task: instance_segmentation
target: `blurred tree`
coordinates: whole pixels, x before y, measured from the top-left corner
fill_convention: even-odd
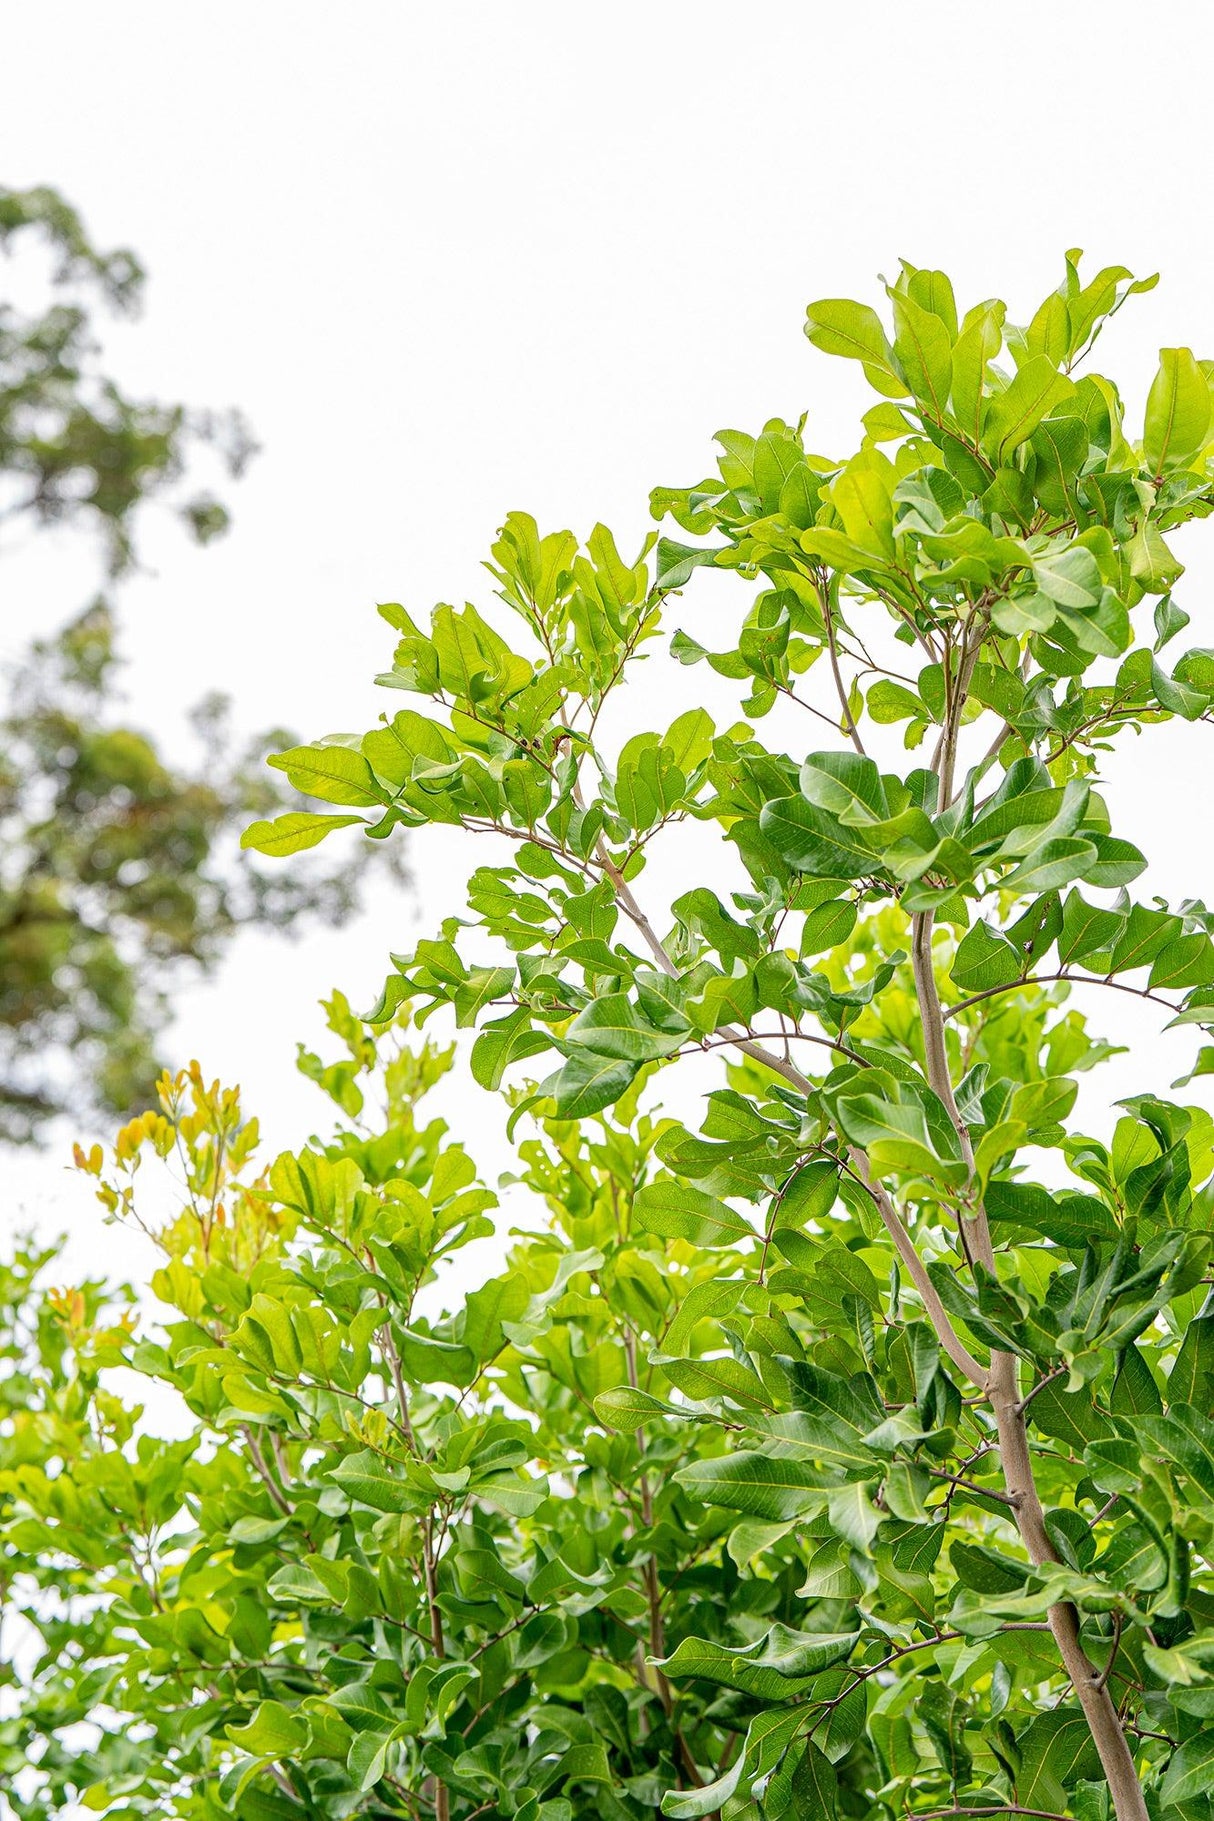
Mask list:
[[[63,630],[38,642],[11,674],[0,727],[0,1142],[28,1142],[61,1110],[128,1114],[150,1103],[160,1063],[156,1047],[182,967],[213,965],[238,927],[251,921],[289,930],[305,917],[340,922],[357,907],[356,881],[349,869],[317,870],[288,887],[245,863],[233,835],[251,816],[303,807],[306,800],[273,781],[261,760],[285,736],[280,728],[242,745],[232,737],[225,700],[213,696],[191,712],[200,752],[193,770],[170,766],[148,735],[125,724],[115,702],[115,617],[102,597]],[[109,581],[136,564],[135,525],[140,507],[156,498],[178,513],[195,539],[206,543],[228,526],[224,505],[209,493],[184,496],[189,459],[209,444],[230,476],[238,477],[255,447],[240,417],[133,399],[99,369],[90,304],[130,315],[139,305],[144,273],[131,252],[99,253],[75,212],[53,189],[22,191],[0,189],[0,247],[9,251],[19,234],[50,249],[51,266],[20,271],[35,287],[49,277],[49,298],[31,311],[0,302],[0,528],[67,523],[100,534]]]
[[[96,365],[99,351],[89,307],[99,302],[121,317],[137,315],[142,299],[145,272],[129,249],[100,254],[91,244],[77,212],[52,188],[16,191],[0,187],[0,248],[9,253],[19,236],[42,239],[51,254],[51,264],[26,273],[35,296],[50,289],[44,306],[25,311],[0,301],[0,527],[17,522],[87,524],[102,534],[110,575],[117,575],[134,563],[133,524],[141,504],[167,494],[193,536],[204,543],[227,529],[227,510],[210,492],[174,499],[173,488],[185,476],[188,457],[204,444],[212,445],[227,473],[238,478],[257,448],[239,412],[212,413],[131,398]]]

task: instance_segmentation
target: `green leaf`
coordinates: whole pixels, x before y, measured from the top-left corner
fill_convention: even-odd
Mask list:
[[[689,1291],[680,1303],[676,1315],[661,1338],[661,1344],[669,1355],[679,1354],[687,1350],[697,1327],[702,1321],[711,1320],[732,1312],[744,1295],[747,1286],[742,1279],[726,1280],[715,1279],[698,1284]]]
[[[844,1486],[831,1489],[827,1499],[827,1513],[832,1529],[855,1549],[863,1553],[867,1553],[880,1525],[882,1516],[873,1503],[868,1485],[852,1482]]]
[[[254,850],[272,857],[286,857],[317,845],[334,829],[362,823],[362,818],[350,815],[321,815],[304,812],[292,812],[267,821],[257,821],[248,826],[241,835],[241,848]]]
[[[1160,364],[1147,398],[1142,454],[1152,473],[1159,475],[1187,467],[1203,448],[1209,428],[1211,411],[1210,387],[1205,375],[1189,348],[1160,349]]]
[[[1177,937],[1167,943],[1154,958],[1148,980],[1148,988],[1177,988],[1208,984],[1214,979],[1214,944],[1203,931]]]
[[[614,1781],[604,1746],[601,1742],[594,1741],[572,1745],[560,1761],[560,1771],[563,1787],[573,1783],[599,1783],[611,1786]]]
[[[860,1637],[858,1632],[815,1634],[795,1631],[778,1623],[754,1644],[730,1649],[710,1640],[696,1637],[684,1638],[669,1658],[656,1660],[669,1680],[696,1679],[708,1681],[765,1700],[787,1700],[811,1685],[820,1672],[848,1658]]]
[[[723,1507],[768,1522],[787,1522],[823,1508],[832,1477],[803,1460],[768,1457],[762,1453],[741,1450],[720,1458],[694,1461],[679,1469],[674,1476],[691,1494],[707,1504]]]
[[[1188,1324],[1166,1385],[1168,1404],[1192,1404],[1209,1411],[1214,1401],[1214,1314],[1204,1310]]]
[[[839,1119],[849,1139],[867,1150],[875,1168],[913,1171],[949,1183],[962,1181],[966,1172],[954,1130],[942,1107],[931,1097],[935,1116],[930,1124],[926,1100],[910,1097],[897,1103],[870,1093],[850,1093],[839,1101]]]
[[[889,679],[883,678],[873,685],[867,694],[866,705],[869,716],[879,724],[891,724],[906,720],[925,720],[929,718],[924,703],[909,689]]]
[[[1084,878],[1098,857],[1097,849],[1092,842],[1077,836],[1063,836],[1045,841],[1017,866],[1003,876],[999,882],[1003,889],[1025,892],[1043,892],[1056,890],[1078,878]]]
[[[1023,363],[1005,390],[994,395],[988,404],[982,439],[984,445],[1000,463],[1014,450],[1029,439],[1042,421],[1073,389],[1070,381],[1059,374],[1053,362],[1044,354],[1033,356]]]
[[[802,793],[808,802],[827,812],[833,817],[861,826],[884,818],[890,813],[884,786],[876,765],[871,759],[849,751],[811,753],[802,766],[799,779]]]
[[[927,406],[932,422],[942,423],[952,383],[951,338],[945,325],[935,313],[921,307],[913,298],[894,291],[891,298],[895,328],[894,353],[914,396]]]
[[[880,319],[872,308],[846,299],[824,299],[808,306],[805,332],[812,344],[828,353],[861,361],[871,384],[889,397],[906,396],[907,388],[896,371],[894,357]]]
[[[636,1194],[633,1204],[633,1224],[637,1230],[667,1239],[681,1239],[700,1247],[730,1246],[755,1237],[754,1228],[720,1200],[673,1177],[666,1177],[644,1186]]]
[[[964,1586],[989,1596],[1023,1590],[1032,1571],[1030,1563],[1015,1561],[988,1547],[957,1540],[951,1545],[950,1559],[958,1578]]]
[[[267,1590],[274,1599],[283,1605],[291,1606],[296,1603],[330,1605],[334,1602],[330,1591],[313,1571],[302,1563],[292,1563],[285,1566],[272,1575],[267,1584]]]
[[[1077,544],[1054,554],[1037,559],[1032,567],[1039,591],[1060,606],[1077,609],[1093,608],[1100,601],[1103,584],[1096,558],[1088,548]]]
[[[661,1797],[661,1812],[677,1821],[697,1821],[701,1817],[716,1815],[734,1794],[744,1767],[744,1753],[720,1777],[686,1791],[667,1789]]]
[[[540,1092],[555,1099],[558,1115],[563,1118],[582,1119],[613,1105],[631,1086],[640,1065],[591,1052],[582,1052],[569,1057],[562,1068],[543,1082]]]
[[[772,800],[764,805],[759,820],[762,833],[786,862],[798,871],[828,878],[855,879],[880,869],[879,857],[859,829],[844,826],[834,817],[807,802],[800,794]]]
[[[700,1356],[693,1358],[674,1357],[657,1352],[650,1354],[650,1363],[660,1369],[676,1388],[692,1399],[703,1400],[723,1397],[745,1408],[770,1410],[774,1407],[762,1380],[752,1369],[728,1355]]]
[[[856,926],[858,914],[855,902],[845,899],[831,899],[806,914],[800,945],[800,953],[804,956],[829,952],[847,940]]]
[[[502,1347],[504,1338],[503,1324],[517,1323],[530,1302],[530,1288],[522,1273],[515,1272],[493,1280],[467,1294],[461,1340],[479,1362],[487,1361]]]
[[[682,1040],[681,1036],[656,1029],[643,1017],[635,1003],[624,993],[614,993],[592,1000],[565,1031],[564,1042],[606,1057],[637,1064],[669,1055],[678,1048]]]
[[[547,1033],[534,1028],[527,1007],[519,1007],[504,1018],[483,1026],[472,1048],[470,1064],[472,1074],[480,1086],[493,1090],[500,1086],[506,1069],[513,1063],[551,1048],[551,1040]]]
[[[1206,1498],[1214,1498],[1214,1424],[1199,1409],[1176,1402],[1171,1404],[1167,1416],[1148,1416],[1137,1419],[1137,1428],[1141,1435],[1181,1468]]]
[[[627,1386],[619,1386],[594,1398],[594,1409],[600,1421],[612,1430],[628,1432],[634,1431],[653,1418],[680,1414],[679,1407],[644,1391]]]
[[[1083,961],[1090,955],[1110,952],[1125,923],[1124,913],[1089,905],[1074,891],[1068,895],[1063,910],[1063,927],[1058,942],[1058,957],[1063,966]]]
[[[837,1800],[839,1783],[830,1759],[809,1739],[793,1773],[792,1790],[797,1821],[835,1821],[838,1814]]]
[[[341,1459],[328,1475],[352,1500],[380,1511],[400,1513],[416,1510],[426,1502],[414,1489],[390,1474],[379,1456],[367,1449]]]
[[[1176,1806],[1208,1794],[1214,1786],[1214,1729],[1206,1729],[1180,1746],[1168,1763],[1159,1792],[1160,1803],[1165,1807]]]
[[[970,928],[960,942],[950,970],[952,978],[964,994],[976,993],[1010,984],[1020,978],[1022,973],[1021,959],[1013,946],[1002,933],[994,931],[982,920]]]
[[[663,537],[658,543],[656,557],[655,590],[668,591],[682,588],[689,581],[697,566],[712,565],[717,554],[716,550],[684,545]]]
[[[360,807],[376,806],[388,801],[388,795],[378,784],[367,761],[360,753],[341,745],[316,744],[292,748],[270,756],[268,763],[286,773],[291,784],[308,795],[328,801]]]
[[[300,1713],[291,1711],[279,1701],[262,1701],[246,1724],[226,1727],[227,1737],[241,1749],[254,1754],[277,1758],[291,1757],[302,1751],[308,1741],[309,1727],[307,1719]]]

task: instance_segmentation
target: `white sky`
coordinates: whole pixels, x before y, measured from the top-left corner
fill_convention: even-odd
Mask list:
[[[1206,222],[1211,14],[1207,5],[915,4],[615,5],[187,4],[6,7],[0,181],[57,184],[81,209],[101,245],[133,245],[152,275],[144,320],[107,338],[123,376],[152,395],[245,410],[265,450],[234,497],[235,532],[209,553],[147,526],[150,573],[122,593],[131,712],[175,744],[189,703],[211,687],[230,691],[247,728],[286,720],[307,734],[362,727],[401,703],[371,686],[393,643],[374,602],[492,599],[480,564],[507,509],[528,508],[546,529],[611,524],[625,551],[647,532],[649,487],[697,480],[709,470],[712,432],[810,408],[810,445],[841,453],[870,399],[856,369],[813,352],[801,334],[805,302],[829,294],[880,301],[876,275],[905,257],[949,269],[965,302],[1000,293],[1021,317],[1058,281],[1065,247],[1165,277],[1157,292],[1130,304],[1098,349],[1139,409],[1162,343],[1214,353],[1214,246]],[[218,979],[184,1000],[173,1046],[244,1088],[278,1144],[301,1140],[325,1115],[315,1090],[292,1074],[295,1039],[318,1040],[315,1000],[336,983],[364,1006],[376,995],[387,960],[449,910],[466,870],[466,840],[424,833],[411,847],[419,903],[381,897],[358,929],[293,945],[247,938]],[[1150,889],[1175,896],[1212,894],[1209,730],[1173,726],[1107,766],[1116,828],[1151,851]],[[65,1270],[146,1267],[140,1243],[107,1231],[59,1148],[5,1162],[0,1220],[72,1232]],[[83,604],[94,576],[80,546],[46,539],[0,566],[0,649],[7,656]],[[1165,1085],[1186,1066],[1191,1038],[1159,1040],[1154,1015],[1123,998],[1091,1006],[1095,1028],[1130,1033],[1134,1053],[1095,1078],[1089,1123],[1119,1094]],[[1177,646],[1214,643],[1214,530],[1196,526],[1180,553],[1206,548],[1176,592],[1194,622]],[[502,1164],[494,1105],[466,1080],[446,1100],[454,1121],[484,1136],[490,1171]],[[670,620],[700,635],[740,597],[694,590]],[[638,724],[674,713],[658,664],[634,706]],[[674,675],[732,720],[731,694],[699,670]]]

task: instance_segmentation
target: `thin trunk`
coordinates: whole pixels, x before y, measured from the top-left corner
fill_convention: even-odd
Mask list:
[[[647,1611],[648,1651],[650,1658],[661,1659],[666,1656],[666,1647],[659,1572],[656,1558],[652,1553],[645,1558],[642,1567],[642,1581]],[[653,1521],[652,1491],[648,1474],[642,1470],[639,1480],[642,1524],[647,1532],[652,1529]],[[628,1381],[632,1389],[638,1389],[635,1336],[627,1329],[623,1340]],[[673,1708],[673,1694],[668,1680],[660,1668],[654,1668],[656,1689],[665,1712],[669,1716]],[[644,1438],[638,1433],[638,1452],[644,1453]]]
[[[433,1524],[433,1513],[428,1513],[423,1525],[423,1549],[425,1582],[430,1623],[432,1649],[436,1657],[442,1660],[445,1656],[445,1643],[440,1610],[437,1603],[437,1582]],[[431,1780],[434,1805],[435,1821],[449,1821],[450,1811],[448,1790],[442,1780],[436,1777]]]
[[[1110,1791],[1117,1821],[1148,1821],[1147,1810],[1127,1739],[1105,1681],[1081,1645],[1079,1613],[1071,1602],[1062,1602],[1049,1609],[1048,1620],[1065,1670],[1074,1687],[1090,1729]],[[1015,1355],[994,1350],[986,1385],[997,1428],[1002,1475],[1023,1544],[1035,1565],[1059,1560],[1048,1533],[1034,1474]],[[957,1107],[947,1055],[944,1021],[932,962],[933,912],[918,913],[912,920],[912,958],[929,1084],[948,1111],[972,1180],[974,1162],[971,1137]],[[980,644],[963,653],[938,752],[939,807],[942,812],[951,803],[962,707]],[[959,1214],[960,1237],[970,1263],[995,1274],[994,1252],[984,1205],[976,1195]]]

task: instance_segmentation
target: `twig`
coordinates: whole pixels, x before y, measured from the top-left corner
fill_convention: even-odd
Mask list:
[[[1008,1803],[991,1806],[971,1806],[955,1805],[951,1807],[919,1811],[908,1811],[906,1821],[934,1821],[937,1817],[958,1816],[1000,1816],[1013,1815],[1038,1818],[1042,1821],[1067,1821],[1067,1817],[1060,1815],[1055,1811],[1047,1811]]]
[[[1095,1679],[1095,1687],[1103,1689],[1107,1683],[1119,1651],[1123,1626],[1123,1620],[1121,1612],[1114,1609],[1112,1616],[1114,1634],[1110,1653],[1103,1669]]]
[[[1068,1368],[1064,1365],[1053,1370],[1040,1379],[1020,1401],[1017,1407],[1017,1414],[1022,1415],[1039,1393],[1057,1378],[1067,1372]]]
[[[865,749],[852,715],[838,660],[832,613],[829,601],[829,584],[819,587],[819,596],[827,632],[830,665],[842,711],[841,729],[846,733],[857,753],[865,757]]]
[[[1016,1508],[1020,1501],[1014,1496],[995,1489],[985,1488],[960,1476],[951,1474],[941,1469],[928,1469],[930,1476],[949,1482],[955,1487]]]
[[[256,1438],[248,1426],[243,1426],[241,1430],[250,1457],[257,1472],[267,1489],[273,1502],[284,1516],[293,1515],[293,1507],[278,1486],[269,1469]]]

